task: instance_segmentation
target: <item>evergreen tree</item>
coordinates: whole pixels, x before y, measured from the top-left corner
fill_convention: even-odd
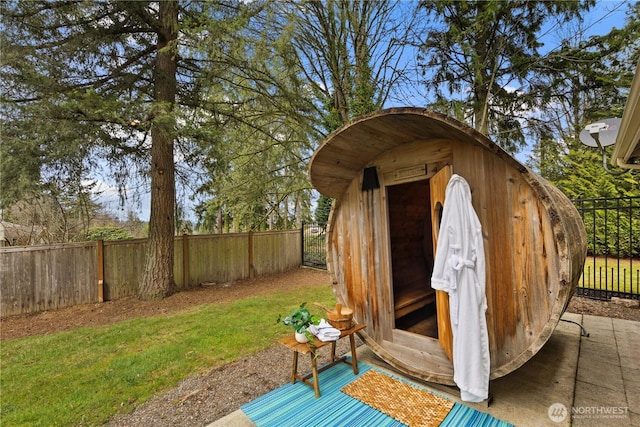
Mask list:
[[[332,203],[332,199],[326,196],[321,195],[318,201],[317,206],[315,212],[315,220],[319,225],[326,226],[329,216],[331,208]]]
[[[47,184],[69,176],[80,183],[99,158],[107,160],[123,188],[127,177],[138,171],[148,177],[151,194],[151,212],[147,258],[138,293],[141,299],[162,298],[173,291],[173,236],[175,232],[175,195],[176,157],[192,161],[215,141],[215,131],[193,131],[203,123],[193,122],[199,110],[207,109],[210,116],[234,114],[228,98],[221,103],[210,103],[208,97],[240,64],[234,58],[243,48],[244,32],[253,18],[263,10],[264,2],[240,2],[118,1],[108,2],[19,0],[3,3],[2,47],[7,54],[2,67],[4,117],[7,137],[2,146],[2,158],[26,159],[9,172],[16,180],[6,180],[7,168],[3,167],[2,202],[8,203],[23,191],[41,191]]]
[[[559,49],[551,54],[541,63],[540,74],[546,78],[539,92],[541,98],[547,101],[539,117],[549,131],[546,137],[540,139],[529,163],[570,197],[577,198],[614,197],[640,195],[637,171],[622,174],[610,165],[603,167],[602,153],[597,149],[584,146],[579,140],[579,135],[586,125],[608,118],[621,117],[636,66],[640,57],[640,3],[629,6],[627,18],[623,27],[619,29],[614,28],[609,34],[576,40],[572,43],[570,39]],[[605,162],[609,161],[611,150],[610,146],[605,153]],[[572,34],[582,34],[582,28],[573,28]],[[606,169],[613,170],[615,174],[608,173]]]
[[[203,152],[204,164],[207,176],[199,190],[203,202],[197,207],[200,224],[203,230],[222,232],[287,228],[294,224],[300,227],[303,217],[309,217],[310,185],[307,178],[307,162],[312,153],[312,142],[321,138],[315,125],[317,118],[310,91],[300,76],[291,42],[291,27],[276,10],[281,5],[275,2],[261,23],[246,30],[244,49],[236,53],[235,60],[237,64],[233,74],[228,76],[221,91],[210,94],[208,100],[213,104],[228,102],[229,97],[234,100],[233,114],[202,115],[200,121],[217,123],[216,143]]]
[[[543,25],[553,19],[564,22],[579,18],[581,12],[593,4],[593,0],[579,1],[511,1],[507,2],[498,0],[474,1],[425,0],[421,2],[431,25],[422,42],[420,59],[426,76],[425,84],[435,95],[435,101],[432,106],[442,112],[460,118],[480,132],[490,137],[506,150],[513,153],[525,145],[526,128],[522,123],[527,120],[528,112],[536,108],[539,100],[536,93],[531,91],[531,87],[535,86],[536,68],[542,57],[540,50],[542,44],[539,38]]]

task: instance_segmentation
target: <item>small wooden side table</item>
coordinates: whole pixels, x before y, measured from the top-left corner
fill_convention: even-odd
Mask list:
[[[347,361],[346,356],[336,358],[336,341],[322,341],[315,337],[314,344],[308,343],[298,343],[293,335],[288,336],[279,340],[280,343],[293,351],[293,362],[291,380],[292,384],[295,384],[297,378],[314,389],[316,399],[320,397],[320,390],[318,374],[335,365],[342,362],[352,365],[354,374],[358,375],[358,369],[354,333],[363,329],[367,326],[359,323],[350,328],[342,331],[338,340],[348,336],[350,340],[351,352],[351,362]],[[310,354],[312,367],[312,372],[303,376],[297,372],[298,364],[298,357],[299,353],[306,354]],[[317,350],[322,347],[331,344],[331,358],[329,363],[319,368],[317,366]]]

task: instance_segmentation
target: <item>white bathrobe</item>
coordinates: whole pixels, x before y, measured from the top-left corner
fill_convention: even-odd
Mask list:
[[[450,314],[453,336],[453,352],[454,380],[461,391],[461,399],[470,402],[480,402],[488,398],[490,360],[487,328],[485,314],[487,308],[485,290],[485,260],[481,225],[472,205],[469,185],[462,177],[454,174],[447,185],[431,282],[431,287],[449,293]]]

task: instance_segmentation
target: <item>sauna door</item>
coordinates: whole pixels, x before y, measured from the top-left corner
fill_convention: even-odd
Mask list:
[[[451,166],[447,165],[433,176],[430,178],[431,204],[431,212],[434,253],[436,253],[437,241],[444,203],[446,187],[452,175],[452,170]],[[447,293],[436,289],[436,305],[438,332],[438,340],[445,352],[448,358],[452,361],[453,343],[452,329],[450,322],[449,297]]]

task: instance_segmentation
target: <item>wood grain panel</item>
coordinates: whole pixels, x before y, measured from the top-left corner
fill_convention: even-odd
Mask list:
[[[433,235],[433,249],[435,254],[437,249],[441,210],[444,206],[446,189],[449,181],[453,174],[452,166],[445,166],[430,179],[431,194],[432,229]],[[436,290],[436,304],[438,331],[438,340],[449,360],[453,360],[453,334],[450,319],[449,294],[443,291]]]
[[[486,265],[487,322],[491,357],[491,378],[500,377],[516,369],[532,357],[547,341],[560,318],[577,283],[586,253],[585,231],[579,215],[569,200],[557,189],[518,162],[484,136],[460,123],[425,110],[413,109],[391,109],[360,118],[330,135],[314,156],[310,170],[312,182],[325,182],[317,188],[336,198],[336,208],[332,213],[330,229],[330,270],[335,281],[336,294],[345,294],[368,327],[362,334],[372,349],[391,364],[417,377],[445,383],[451,382],[450,371],[437,371],[442,364],[430,347],[436,340],[394,328],[393,303],[393,279],[415,276],[415,263],[408,254],[417,250],[409,225],[418,223],[419,210],[411,209],[411,196],[387,204],[385,187],[431,179],[438,170],[448,164],[470,184],[474,207],[482,225]],[[382,189],[363,192],[359,189],[363,167],[377,167]],[[347,170],[357,165],[353,156],[348,156],[348,167],[341,166],[340,157],[344,150],[362,153],[360,170]],[[389,216],[405,215],[406,227],[389,223]],[[395,205],[406,205],[404,210],[395,211]],[[367,140],[374,141],[371,147],[363,147]],[[340,170],[330,170],[332,162]],[[316,159],[321,168],[315,168]]]
[[[24,314],[81,304],[98,302],[98,278],[97,247],[95,241],[56,245],[0,248],[0,312],[4,315]],[[248,238],[247,233],[189,236],[189,269],[191,280],[196,284],[210,282],[224,283],[248,277]],[[136,295],[138,282],[141,277],[146,246],[146,239],[104,242],[104,300],[110,300]],[[260,275],[279,272],[300,266],[300,230],[295,231],[254,233],[254,255]],[[174,272],[177,282],[181,284],[182,276],[182,236],[176,239]]]

